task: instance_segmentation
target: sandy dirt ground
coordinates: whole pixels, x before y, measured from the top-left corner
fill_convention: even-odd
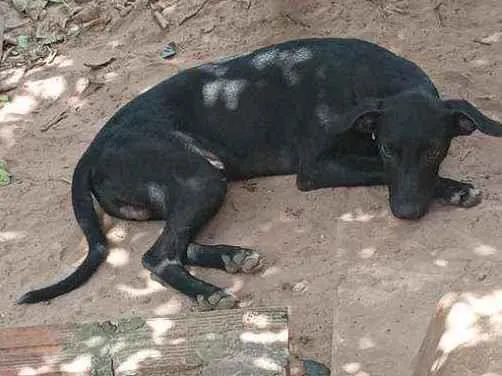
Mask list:
[[[423,66],[446,97],[468,98],[488,115],[502,120],[502,33],[502,8],[499,0],[419,0],[415,1],[365,0],[314,1],[211,0],[193,17],[181,22],[201,5],[203,1],[164,1],[170,27],[164,31],[156,23],[146,2],[127,1],[130,12],[117,12],[109,2],[79,2],[82,7],[98,6],[100,14],[110,14],[111,19],[105,28],[92,28],[57,46],[58,54],[52,62],[26,71],[10,95],[13,102],[0,109],[0,158],[6,161],[13,176],[12,184],[0,188],[0,326],[26,325],[184,312],[190,310],[190,302],[180,295],[151,281],[141,264],[141,256],[154,241],[163,223],[137,223],[116,221],[109,234],[114,243],[108,260],[86,285],[45,305],[17,306],[14,299],[27,289],[40,286],[68,273],[84,254],[80,233],[72,213],[68,180],[81,153],[114,111],[147,88],[185,67],[291,38],[314,36],[353,36],[377,42]],[[502,261],[502,140],[475,133],[472,137],[456,139],[442,168],[443,175],[471,181],[484,192],[484,201],[470,210],[435,205],[427,216],[418,222],[401,222],[390,215],[385,188],[326,189],[308,193],[297,192],[292,176],[259,179],[231,184],[225,206],[199,237],[200,242],[238,244],[259,250],[267,258],[263,272],[253,276],[231,275],[211,270],[192,269],[197,276],[230,289],[247,305],[285,305],[290,307],[292,354],[298,358],[313,358],[330,366],[335,375],[386,376],[410,374],[410,363],[419,346],[437,300],[447,292],[459,290],[502,290],[502,278],[497,271]],[[177,42],[178,54],[173,60],[162,60],[158,54],[171,41]],[[86,65],[104,62],[114,57],[109,65],[93,71]],[[60,115],[60,121],[46,131],[47,124]],[[87,79],[93,87],[79,94]]]

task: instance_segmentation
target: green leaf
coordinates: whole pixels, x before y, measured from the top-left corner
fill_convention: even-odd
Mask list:
[[[5,162],[2,160],[0,160],[0,186],[5,186],[10,184],[11,182],[11,174],[7,171],[7,167]]]
[[[24,35],[19,35],[17,38],[17,46],[22,49],[27,49],[29,43],[30,37],[27,35],[26,35],[22,34]]]

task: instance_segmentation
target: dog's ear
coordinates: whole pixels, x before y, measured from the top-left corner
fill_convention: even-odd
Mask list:
[[[345,124],[355,130],[359,132],[371,134],[375,132],[380,118],[383,112],[382,108],[383,106],[383,102],[378,100],[369,100],[357,106],[345,114]]]
[[[477,129],[486,134],[491,136],[502,137],[502,124],[489,118],[480,112],[476,107],[466,100],[445,100],[443,102],[448,110],[448,111],[453,117],[455,129],[454,131],[456,136],[470,135]]]

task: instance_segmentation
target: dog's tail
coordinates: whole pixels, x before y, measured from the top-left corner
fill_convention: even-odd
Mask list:
[[[54,284],[44,288],[30,291],[21,296],[17,301],[18,304],[29,303],[35,303],[48,300],[64,294],[84,284],[92,275],[106,258],[107,252],[106,238],[100,227],[99,219],[94,207],[93,202],[91,180],[91,169],[90,164],[85,156],[80,159],[76,167],[72,180],[72,200],[73,208],[77,221],[83,232],[87,240],[88,246],[88,253],[85,259],[74,272],[62,280]]]

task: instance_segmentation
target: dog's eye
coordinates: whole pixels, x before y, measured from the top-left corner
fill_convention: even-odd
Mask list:
[[[388,145],[380,145],[380,152],[383,158],[391,158],[394,153],[394,151],[392,147]]]

